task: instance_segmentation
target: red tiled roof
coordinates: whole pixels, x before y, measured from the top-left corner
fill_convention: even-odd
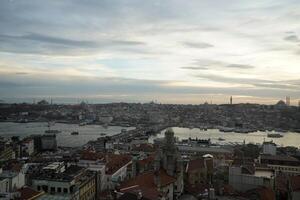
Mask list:
[[[29,187],[24,187],[20,189],[18,189],[18,192],[20,192],[20,197],[16,199],[19,200],[29,200],[35,198],[33,197],[37,197],[43,194],[43,192],[40,192],[36,191]]]
[[[187,172],[190,172],[201,169],[205,167],[204,164],[204,160],[202,159],[197,159],[189,161],[189,162],[187,166]]]
[[[111,175],[112,174],[113,174],[122,167],[127,164],[131,161],[131,157],[130,155],[122,154],[108,154],[98,153],[90,151],[83,151],[80,156],[80,159],[85,160],[91,160],[93,161],[100,160],[106,163],[106,173]]]
[[[110,174],[114,174],[117,171],[122,167],[129,163],[131,161],[131,157],[130,155],[120,154],[121,155],[113,154],[107,154],[106,157],[106,173],[112,175]]]
[[[85,160],[90,160],[94,161],[99,160],[104,160],[105,157],[104,154],[100,153],[98,153],[91,151],[83,151],[80,156],[80,159]]]
[[[154,155],[151,155],[146,158],[147,159],[139,160],[138,163],[142,166],[146,166],[144,165],[151,164],[153,161],[154,163],[154,157],[155,159]]]
[[[151,144],[135,144],[137,145],[133,145],[132,150],[135,151],[149,152],[153,152],[155,151],[155,147]]]
[[[123,192],[130,192],[140,190],[145,197],[151,199],[151,200],[158,199],[159,191],[158,193],[157,186],[154,179],[155,177],[155,172],[151,171],[152,172],[147,172],[139,175],[134,178],[122,183],[120,187],[120,191]],[[164,187],[175,182],[177,180],[173,177],[168,175],[165,170],[161,169],[160,171],[159,169],[158,175],[160,178],[160,184],[163,188]]]

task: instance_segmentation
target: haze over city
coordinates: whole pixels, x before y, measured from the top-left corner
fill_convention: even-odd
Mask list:
[[[163,103],[199,104],[206,101],[216,103],[229,103],[229,96],[234,96],[234,103],[244,102],[272,104],[290,95],[292,105],[297,105],[300,97],[300,46],[300,28],[299,17],[300,2],[296,0],[272,0],[250,1],[233,0],[219,1],[178,0],[162,1],[155,0],[147,1],[134,0],[112,1],[49,0],[1,0],[0,8],[0,99],[9,102],[31,101],[35,99],[52,98],[61,103],[77,102],[82,99],[92,102],[148,102],[152,100]]]

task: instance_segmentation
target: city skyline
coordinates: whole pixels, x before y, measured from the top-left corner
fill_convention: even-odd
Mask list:
[[[266,0],[262,1],[190,1],[186,2],[174,0],[170,1],[98,1],[92,0],[84,3],[76,0],[60,1],[38,1],[34,0],[22,1],[5,0],[0,2],[0,86],[0,99],[12,102],[16,101],[48,98],[76,102],[81,99],[97,103],[120,102],[148,102],[154,100],[162,103],[197,104],[212,101],[217,104],[229,103],[230,96],[234,96],[234,103],[250,103],[273,104],[287,96],[291,96],[291,105],[297,105],[300,98],[300,46],[300,24],[296,21],[299,17],[300,2],[291,0],[279,1]]]

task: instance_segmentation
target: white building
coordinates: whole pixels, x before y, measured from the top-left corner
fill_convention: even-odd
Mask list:
[[[25,175],[22,170],[19,171],[2,171],[0,175],[0,196],[1,196],[5,197],[0,199],[12,199],[16,194],[17,190],[25,185]]]
[[[273,170],[260,168],[256,168],[253,166],[233,166],[229,168],[229,185],[231,185],[234,189],[238,191],[243,192],[263,186],[270,188],[274,188],[274,174]]]
[[[262,152],[263,154],[272,155],[276,155],[276,144],[272,142],[264,142],[262,146],[263,148],[263,152]]]

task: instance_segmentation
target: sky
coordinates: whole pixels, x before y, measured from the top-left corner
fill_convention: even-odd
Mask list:
[[[83,100],[95,103],[122,102],[150,102],[186,104],[215,103],[228,103],[231,95],[235,103],[250,103],[273,104],[287,96],[291,96],[292,104],[297,105],[300,98],[300,0],[294,0],[165,0],[12,0],[0,0],[0,99],[9,102],[31,101],[35,99],[51,98],[56,102],[74,103]]]

